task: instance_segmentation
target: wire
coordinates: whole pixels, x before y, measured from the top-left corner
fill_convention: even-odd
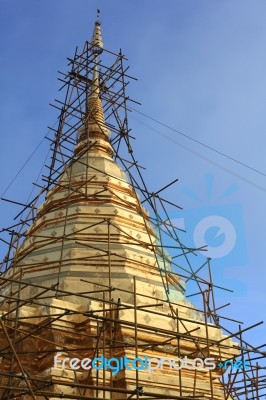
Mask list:
[[[16,179],[18,176],[26,166],[30,160],[36,152],[41,145],[45,139],[45,137],[44,137],[34,150],[27,159],[19,170],[1,195],[2,198],[4,195]]]
[[[26,166],[30,160],[34,155],[42,144],[46,138],[46,137],[51,131],[51,129],[49,129],[45,134],[41,141],[40,142],[30,155],[23,164],[22,166],[11,181],[8,185],[4,191],[1,195],[2,198],[4,195],[8,190],[14,182],[16,179]],[[57,120],[53,125],[52,128],[57,124]]]
[[[170,137],[154,128],[146,124],[142,121],[138,119],[132,116],[130,117],[137,121],[144,126],[159,135],[174,143],[195,155],[210,163],[223,170],[238,178],[247,183],[265,192],[266,192],[266,188],[263,187],[235,173],[231,170],[226,168],[215,162],[207,157],[204,156],[184,145],[175,140],[174,138]]]
[[[42,172],[44,168],[50,152],[50,148],[49,148],[46,156],[40,171],[39,172],[36,180],[35,181],[37,184],[39,180]],[[25,203],[26,204],[28,204],[32,195],[34,191],[35,187],[33,186],[31,191],[30,192],[30,193]],[[25,211],[22,214],[21,218],[23,218],[23,215]]]
[[[247,168],[261,175],[266,177],[266,173],[264,173],[242,162],[208,145],[174,128],[162,122],[161,122],[154,118],[149,116],[141,111],[137,110],[132,107],[130,107],[131,110],[136,112],[153,121],[167,128],[168,129],[173,131],[202,146],[209,149],[218,154]]]

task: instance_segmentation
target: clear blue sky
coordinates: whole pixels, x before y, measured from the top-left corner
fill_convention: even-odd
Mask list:
[[[66,57],[72,56],[76,45],[82,46],[85,40],[90,40],[97,7],[101,9],[102,30],[106,48],[117,51],[121,48],[128,58],[132,73],[139,81],[130,85],[129,94],[142,103],[141,111],[236,159],[264,173],[260,174],[230,160],[136,113],[132,114],[130,122],[136,140],[135,147],[137,161],[148,167],[145,176],[152,190],[156,190],[176,177],[181,181],[167,195],[184,207],[184,214],[172,215],[188,227],[198,219],[221,213],[234,224],[240,241],[237,250],[231,258],[216,260],[214,267],[221,283],[236,290],[234,294],[220,295],[220,303],[232,302],[227,314],[250,324],[265,319],[266,300],[265,293],[266,270],[264,250],[265,242],[266,167],[265,162],[266,130],[266,26],[265,22],[266,2],[257,0],[167,0],[109,1],[81,0],[0,0],[1,103],[0,167],[1,171],[0,193],[2,193],[46,133],[46,127],[54,123],[57,114],[48,105],[58,94],[57,70],[66,70]],[[26,200],[31,189],[31,183],[36,179],[48,149],[48,143],[43,143],[28,165],[4,195],[22,202]],[[2,201],[0,207],[2,225],[11,225],[16,208]],[[208,232],[216,245],[224,237]],[[227,196],[223,194],[231,187],[235,188]],[[265,327],[259,331],[265,335]]]

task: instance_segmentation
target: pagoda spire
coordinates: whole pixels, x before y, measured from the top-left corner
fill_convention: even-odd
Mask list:
[[[101,31],[101,23],[99,18],[99,14],[100,10],[98,8],[97,13],[97,19],[95,22],[95,23],[91,44],[98,48],[99,53],[97,54],[101,54],[103,50],[103,43]]]
[[[103,43],[101,31],[101,23],[99,19],[99,11],[98,9],[97,19],[95,23],[92,39],[90,43],[91,47],[89,50],[93,56],[92,78],[90,82],[89,94],[87,99],[86,108],[87,106],[86,117],[83,127],[79,130],[79,142],[75,150],[76,154],[83,150],[85,146],[89,146],[90,152],[104,154],[112,157],[113,153],[112,147],[109,141],[110,132],[106,125],[103,108],[101,97],[101,93],[98,67],[99,63],[99,57],[103,50]]]

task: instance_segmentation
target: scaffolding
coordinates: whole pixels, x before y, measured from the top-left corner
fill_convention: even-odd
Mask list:
[[[50,129],[54,136],[47,135],[51,151],[51,161],[42,177],[43,184],[35,183],[39,190],[38,195],[27,204],[21,204],[22,209],[16,217],[19,221],[1,231],[1,241],[7,248],[1,267],[0,290],[0,387],[1,399],[135,399],[259,399],[266,395],[265,344],[253,346],[245,338],[246,333],[259,326],[262,322],[247,327],[241,322],[225,316],[221,313],[228,304],[216,306],[215,295],[217,290],[229,290],[213,282],[211,262],[209,258],[198,268],[193,266],[193,259],[197,253],[207,249],[187,247],[180,239],[180,232],[171,219],[173,208],[182,211],[180,206],[167,199],[166,190],[177,183],[177,178],[156,192],[149,190],[142,173],[143,167],[136,161],[131,143],[133,138],[128,122],[132,105],[138,103],[126,95],[126,88],[132,78],[125,55],[104,49],[97,35],[97,40],[86,42],[81,52],[77,47],[73,58],[69,58],[69,71],[60,73],[61,90],[65,92],[64,100],[56,100],[52,106],[59,110],[58,127]],[[144,376],[141,368],[125,373],[123,367],[114,375],[111,363],[108,368],[84,371],[68,371],[58,377],[52,369],[55,355],[74,357],[81,359],[85,352],[91,360],[102,357],[122,359],[127,354],[130,360],[146,356],[164,355],[181,358],[185,356],[189,359],[215,357],[216,367],[201,374],[197,368],[190,372],[186,367],[172,371],[169,364],[166,368],[167,382],[163,383],[152,364],[157,381]],[[106,127],[111,133],[110,141],[114,161],[125,172],[129,183],[124,197],[105,182],[113,180],[113,175],[85,162],[89,148],[101,146],[108,152],[108,144],[101,144],[104,135],[94,142],[83,132],[91,120],[103,131],[98,109],[90,109],[90,99],[99,94],[101,101]],[[119,244],[135,248],[144,248],[155,258],[163,289],[154,295],[144,292],[141,283],[133,275],[130,287],[122,287],[114,277],[115,265],[124,262],[135,265],[137,261],[115,250]],[[86,275],[77,277],[83,290],[72,290],[62,285],[66,267],[69,262],[63,250],[73,242],[90,255],[74,262],[93,263],[100,259],[106,276],[102,281]],[[129,185],[134,193],[134,208],[146,229],[148,239],[137,238],[116,224],[112,218],[100,215],[99,207],[112,201],[130,209],[133,207],[127,197]],[[47,201],[52,193],[66,193],[65,199],[56,200],[52,207],[62,213],[60,234],[43,235],[31,229],[39,218],[44,218],[50,207]],[[96,223],[79,227],[71,233],[67,229],[71,216],[72,200],[95,206]],[[39,248],[59,247],[57,260],[48,260],[21,264],[30,252],[24,242],[33,240]],[[51,279],[35,280],[27,276],[26,270],[40,270],[56,264],[56,273]],[[184,294],[184,282],[193,282],[195,293],[186,293],[186,298],[197,297],[197,307],[191,303],[176,300],[175,291]],[[86,170],[86,184],[72,179],[77,164]],[[96,231],[98,243],[89,235]],[[97,179],[99,172],[105,184]],[[154,268],[151,264],[149,273],[154,274]],[[95,70],[99,84],[95,86]],[[193,385],[187,386],[188,376]],[[101,25],[97,20],[96,29]]]

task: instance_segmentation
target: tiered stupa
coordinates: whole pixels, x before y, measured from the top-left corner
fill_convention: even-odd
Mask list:
[[[186,300],[184,283],[171,269],[171,259],[169,255],[163,257],[158,235],[151,223],[149,215],[123,169],[114,161],[109,129],[106,124],[102,104],[98,70],[99,56],[103,47],[100,25],[98,20],[95,25],[90,56],[94,61],[93,74],[87,99],[86,117],[77,134],[78,139],[72,159],[66,164],[63,172],[47,194],[45,201],[38,209],[36,218],[24,235],[25,239],[15,252],[12,266],[2,275],[6,282],[2,289],[2,296],[7,299],[0,312],[8,312],[0,341],[0,349],[7,348],[13,343],[15,353],[7,352],[7,356],[0,359],[0,368],[7,373],[0,378],[0,398],[7,399],[24,388],[24,399],[55,399],[61,397],[65,399],[91,399],[166,398],[225,399],[219,377],[223,371],[218,367],[211,372],[205,368],[192,370],[185,368],[179,371],[170,367],[168,362],[154,371],[121,368],[116,374],[104,369],[72,370],[66,362],[65,369],[61,368],[64,358],[127,357],[127,359],[164,357],[170,360],[187,356],[191,363],[197,356],[203,359],[213,357],[217,360],[224,360],[234,356],[232,339],[227,339],[218,327],[206,323],[202,315]],[[55,355],[60,362],[54,366]],[[169,272],[162,276],[162,268]],[[19,374],[22,379],[14,378],[15,374]],[[165,279],[168,287],[166,294]]]

